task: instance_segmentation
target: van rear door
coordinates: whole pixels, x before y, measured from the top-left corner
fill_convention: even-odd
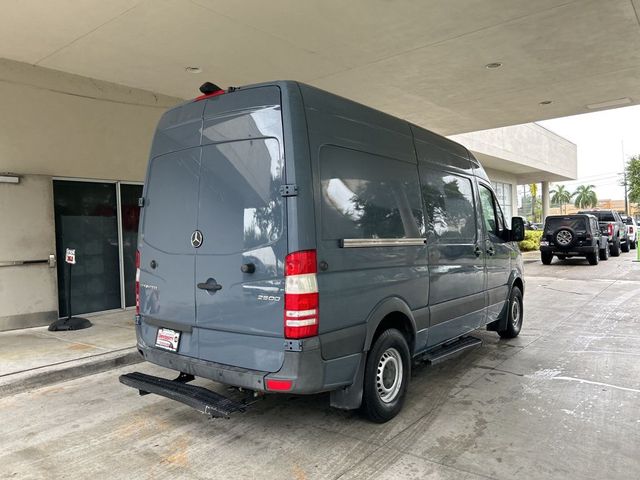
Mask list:
[[[205,108],[198,202],[198,229],[202,235],[202,243],[196,250],[195,284],[196,322],[199,338],[199,357],[204,360],[251,369],[273,372],[280,369],[284,356],[283,306],[284,302],[284,261],[287,251],[287,243],[284,200],[280,194],[283,178],[282,118],[280,108],[280,92],[278,87],[262,87],[245,91],[241,90],[209,100]]]

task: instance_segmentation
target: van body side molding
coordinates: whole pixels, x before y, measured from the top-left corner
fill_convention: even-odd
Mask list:
[[[423,238],[400,238],[398,239],[343,239],[339,241],[341,248],[353,248],[376,247],[389,247],[412,246],[424,246],[427,240]]]

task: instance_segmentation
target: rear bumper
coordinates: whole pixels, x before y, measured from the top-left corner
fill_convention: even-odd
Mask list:
[[[555,255],[569,255],[580,256],[584,255],[591,254],[598,251],[596,247],[592,245],[588,246],[579,246],[571,247],[567,249],[561,249],[554,245],[549,246],[540,246],[540,251],[543,253],[551,253]]]
[[[283,364],[279,371],[273,373],[226,365],[186,356],[148,346],[138,337],[137,347],[144,359],[154,364],[180,372],[188,373],[197,377],[207,378],[228,385],[258,391],[269,392],[265,384],[265,379],[291,380],[292,385],[291,389],[281,393],[310,394],[334,390],[350,385],[355,377],[362,353],[339,358],[334,360],[322,360],[319,337],[312,338],[303,342],[302,351],[285,351]]]

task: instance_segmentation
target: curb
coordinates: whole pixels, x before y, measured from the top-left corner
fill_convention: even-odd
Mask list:
[[[62,363],[7,375],[0,378],[0,398],[20,393],[45,386],[99,373],[124,366],[140,363],[143,359],[135,347],[131,347],[113,352],[108,352]]]

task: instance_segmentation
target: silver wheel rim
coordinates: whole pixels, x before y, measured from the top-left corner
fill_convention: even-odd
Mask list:
[[[565,246],[569,244],[572,240],[572,235],[569,231],[563,230],[559,232],[558,232],[556,236],[556,242],[562,246]]]
[[[512,322],[514,326],[517,326],[519,322],[520,316],[520,304],[517,298],[512,302],[511,311]]]
[[[391,347],[386,350],[380,358],[377,366],[376,377],[376,386],[377,392],[383,403],[391,403],[398,395],[402,384],[403,374],[403,366],[400,353],[395,348]]]

